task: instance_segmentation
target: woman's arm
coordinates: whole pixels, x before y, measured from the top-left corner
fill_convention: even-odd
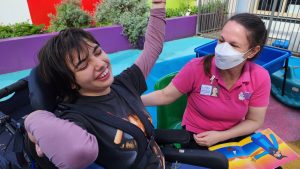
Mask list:
[[[244,121],[243,121],[237,125],[228,130],[224,131],[224,136],[225,140],[236,137],[250,134],[254,132],[258,129],[263,125],[265,116],[267,109],[267,107],[249,107],[249,109]]]
[[[88,166],[95,161],[98,155],[98,145],[96,137],[72,122],[58,118],[52,113],[45,111],[39,110],[30,114],[25,120],[25,127],[28,133],[29,138],[32,142],[36,144],[36,149],[39,156],[46,155],[51,162],[57,167],[63,169],[77,169],[84,168]]]
[[[221,131],[209,131],[197,134],[194,135],[194,138],[197,143],[202,146],[210,146],[215,144],[219,142],[225,141],[229,139],[241,136],[250,134],[254,132],[262,126],[263,124],[267,108],[268,107],[249,107],[249,109],[246,118],[242,122],[231,128],[227,130]]]
[[[237,137],[250,134],[254,132],[258,129],[263,125],[267,107],[249,107],[249,109],[244,121],[243,121],[237,125],[228,130],[226,130],[222,132],[223,137],[221,141],[223,141],[228,140],[228,139]]]
[[[162,50],[163,46],[164,39],[165,33],[165,27],[166,23],[165,18],[165,0],[152,0],[152,8],[150,12],[150,16],[145,37],[144,49],[141,54],[138,58],[135,63],[140,69],[142,71],[145,78],[147,77],[151,69],[155,63]]]
[[[146,106],[165,105],[171,103],[177,99],[184,94],[178,91],[176,87],[174,86],[172,82],[170,84],[163,89],[155,91],[151,93],[144,95],[141,96],[142,101],[145,106]]]

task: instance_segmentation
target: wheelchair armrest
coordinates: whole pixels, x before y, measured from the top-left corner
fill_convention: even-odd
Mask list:
[[[178,162],[188,164],[215,169],[228,169],[228,159],[222,154],[218,152],[208,151],[209,150],[189,149],[177,149],[170,147],[164,147],[163,146],[162,151],[165,157],[166,161],[173,162]]]
[[[189,143],[190,139],[190,135],[189,134],[186,130],[170,129],[156,129],[155,132],[155,141],[160,145],[167,144],[171,144],[176,143],[185,144]]]

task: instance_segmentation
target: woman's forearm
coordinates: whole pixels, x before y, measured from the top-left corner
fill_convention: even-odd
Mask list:
[[[147,77],[151,69],[155,63],[158,57],[162,51],[164,41],[165,33],[165,27],[166,23],[165,18],[165,8],[155,8],[150,10],[150,18],[148,22],[148,25],[145,37],[144,48],[141,54],[136,61],[135,64],[139,67],[143,74],[145,78]]]
[[[248,135],[255,132],[256,130],[260,128],[261,125],[257,122],[252,120],[248,120],[246,119],[237,125],[229,129],[222,132],[222,140],[219,141],[225,141],[229,139],[246,135]]]
[[[169,104],[173,102],[179,98],[179,97],[183,95],[183,94],[179,92],[175,86],[174,86],[172,82],[169,85],[164,88],[160,90],[155,91],[151,93],[144,95],[141,96],[142,101],[145,106],[150,106],[165,105]]]
[[[235,126],[225,131],[223,131],[223,139],[222,141],[241,136],[250,134],[254,132],[260,128],[263,125],[266,111],[267,109],[267,107],[256,107],[258,108],[253,107],[249,107],[249,111],[244,121],[241,122]]]
[[[168,103],[164,97],[164,95],[163,95],[161,90],[159,90],[148,94],[142,95],[141,98],[143,102],[144,106],[156,106],[168,104]]]
[[[96,137],[72,122],[58,118],[54,114],[50,112],[44,111],[39,110],[32,113],[25,119],[25,127],[28,133],[34,137],[31,141],[35,142],[39,146],[41,150],[49,159],[53,164],[59,168],[68,169],[73,168],[75,169],[80,168],[84,168],[91,164],[97,158],[98,154],[98,145]]]

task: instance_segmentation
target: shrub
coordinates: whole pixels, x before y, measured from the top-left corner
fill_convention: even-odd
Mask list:
[[[172,17],[185,16],[187,12],[190,12],[190,15],[196,14],[198,12],[198,8],[196,6],[192,5],[191,0],[186,0],[184,1],[180,1],[179,8],[167,8],[166,13],[166,17],[168,18]]]
[[[52,14],[49,15],[50,19],[50,25],[49,30],[52,31],[59,31],[68,28],[73,27],[80,28],[84,28],[91,27],[92,19],[91,15],[80,8],[80,0],[63,0],[60,4],[56,6],[56,17]]]
[[[102,4],[97,6],[95,14],[97,25],[119,24],[123,26],[123,34],[128,37],[128,39],[132,45],[136,47],[140,38],[144,36],[146,29],[149,10],[146,0],[105,0]]]
[[[187,10],[188,9],[180,8],[167,8],[166,13],[166,17],[168,18],[180,16],[184,16]]]
[[[0,37],[1,39],[6,38],[17,37],[21,36],[25,36],[29,35],[36,34],[44,33],[44,25],[40,25],[36,26],[27,22],[21,22],[23,23],[18,23],[11,25],[0,25]]]
[[[0,37],[1,39],[6,38],[13,37],[13,30],[11,26],[4,25],[0,25]]]
[[[189,8],[191,9],[191,11],[190,15],[196,15],[198,12],[198,6],[193,6]]]
[[[215,1],[209,2],[200,6],[199,11],[201,13],[208,13],[221,12],[226,10],[226,2],[222,2],[221,0],[217,0]]]
[[[180,2],[179,8],[167,8],[166,12],[166,16],[167,18],[174,17],[182,16],[186,15],[187,12],[190,12],[190,15],[194,15],[198,13],[198,11],[201,13],[209,13],[222,12],[226,12],[226,3],[221,1],[222,0],[218,0],[214,1],[209,1],[198,8],[198,6],[191,5],[191,2],[187,1],[184,1]]]

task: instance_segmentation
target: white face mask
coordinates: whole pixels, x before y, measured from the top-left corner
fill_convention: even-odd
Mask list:
[[[219,69],[220,69],[224,70],[232,68],[242,63],[246,58],[244,58],[244,56],[247,52],[251,50],[252,49],[250,49],[244,53],[242,53],[233,48],[228,42],[224,42],[217,45],[215,49],[216,65]]]

